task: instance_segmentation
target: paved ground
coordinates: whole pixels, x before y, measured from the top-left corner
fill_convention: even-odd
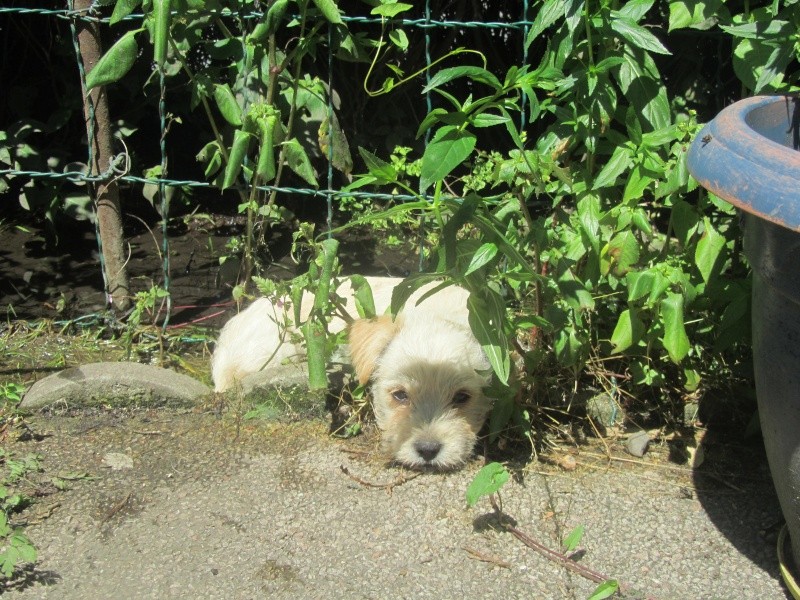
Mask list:
[[[77,415],[32,418],[33,431],[46,437],[16,444],[15,451],[41,453],[46,476],[85,472],[94,478],[72,481],[71,489],[40,498],[23,516],[31,522],[27,531],[40,549],[40,562],[29,580],[5,592],[8,598],[96,599],[419,598],[588,598],[596,585],[528,548],[510,534],[497,530],[488,501],[466,509],[464,491],[480,465],[477,460],[455,474],[424,474],[406,481],[409,473],[385,465],[375,449],[376,437],[370,434],[346,441],[329,438],[324,420],[289,423],[242,422],[208,412],[162,408],[122,412],[93,410]],[[626,583],[634,598],[691,598],[786,599],[778,577],[774,545],[780,516],[759,446],[709,445],[699,474],[666,462],[667,449],[656,444],[642,461],[633,461],[612,444],[611,448],[621,460],[607,461],[597,448],[586,447],[574,455],[578,465],[574,472],[535,462],[502,490],[503,508],[520,529],[540,543],[557,550],[561,538],[576,525],[585,525],[580,563]],[[397,482],[390,490],[364,485]]]

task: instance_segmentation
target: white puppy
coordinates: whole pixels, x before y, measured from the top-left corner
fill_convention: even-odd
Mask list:
[[[372,399],[377,423],[382,432],[383,446],[397,461],[412,467],[456,468],[469,457],[491,405],[483,390],[489,384],[490,364],[469,326],[467,306],[468,292],[454,285],[429,294],[438,284],[429,284],[413,293],[398,316],[383,315],[372,319],[358,319],[351,324],[348,333],[352,363],[361,385],[372,384]],[[285,303],[261,298],[229,321],[221,331],[212,360],[212,374],[217,392],[228,389],[244,376],[262,369],[270,361],[281,361],[305,355],[297,327],[289,324]],[[378,313],[383,313],[390,307],[392,291],[402,279],[381,277],[367,277]],[[345,301],[349,313],[354,314],[353,291],[348,281],[336,291]],[[314,298],[308,295],[301,302],[301,319],[307,319]],[[347,327],[344,320],[335,317],[328,328],[333,334]]]

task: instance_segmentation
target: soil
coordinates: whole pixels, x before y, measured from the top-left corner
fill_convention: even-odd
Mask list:
[[[0,305],[10,320],[30,320],[43,318],[66,320],[104,312],[106,308],[96,235],[91,223],[73,221],[60,223],[55,235],[46,227],[0,219]],[[238,275],[238,260],[229,260],[221,265],[220,259],[227,254],[226,244],[245,230],[243,216],[203,213],[172,219],[167,233],[170,260],[169,287],[173,304],[169,325],[173,328],[194,324],[217,328],[236,310],[230,292]],[[379,246],[369,232],[353,229],[340,241],[340,260],[350,271],[365,274],[406,275],[417,265],[416,248],[411,242],[392,248]],[[130,255],[127,264],[133,293],[149,290],[153,285],[164,286],[163,236],[160,225],[150,216],[149,223],[140,217],[129,215],[126,224],[126,237]],[[290,257],[291,231],[275,230],[262,256],[267,266],[262,275],[269,278],[284,279],[301,274],[306,268]],[[321,222],[316,231],[324,231],[325,224]],[[156,315],[159,321],[164,318],[163,312]]]

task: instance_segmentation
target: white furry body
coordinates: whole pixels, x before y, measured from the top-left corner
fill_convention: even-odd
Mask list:
[[[384,448],[399,462],[414,467],[452,468],[462,464],[471,453],[490,406],[482,390],[488,383],[490,364],[469,327],[467,305],[468,291],[451,285],[427,296],[437,284],[429,284],[414,293],[396,319],[386,315],[372,319],[358,319],[351,324],[348,334],[352,361],[361,384],[372,383],[372,398],[377,424],[382,431]],[[287,311],[282,304],[262,297],[229,321],[221,331],[212,360],[212,374],[217,392],[228,389],[244,376],[262,369],[267,362],[305,358],[305,351],[295,328],[287,325]],[[368,277],[377,313],[383,314],[390,306],[392,291],[401,278]],[[345,299],[348,313],[355,314],[351,288],[347,281],[336,292]],[[307,295],[301,303],[301,319],[306,320],[314,298]],[[338,317],[328,326],[332,333],[345,329],[347,324]]]

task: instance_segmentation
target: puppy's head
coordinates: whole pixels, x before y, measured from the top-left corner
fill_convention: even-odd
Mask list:
[[[349,334],[350,349],[355,370],[361,385],[371,381],[375,416],[383,435],[383,446],[396,460],[410,467],[448,469],[457,468],[469,458],[490,407],[490,400],[484,396],[483,389],[488,383],[489,363],[480,346],[468,328],[456,323],[419,314],[400,316],[394,321],[388,316],[353,322]]]

